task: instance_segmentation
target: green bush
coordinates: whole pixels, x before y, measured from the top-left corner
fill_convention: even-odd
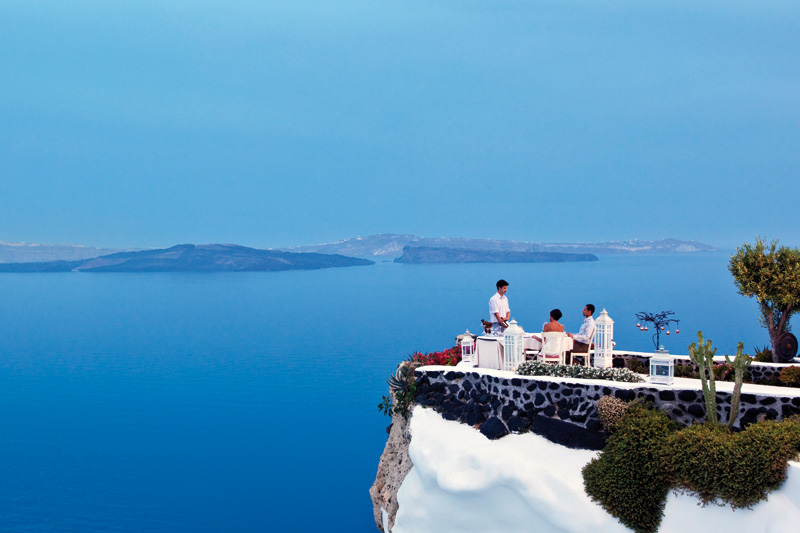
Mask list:
[[[734,381],[735,376],[734,367],[726,363],[714,363],[714,375],[718,381]],[[682,377],[686,378],[699,379],[699,373],[694,364],[675,364],[675,377]],[[744,382],[750,382],[752,380],[750,372],[746,369],[744,372]]]
[[[658,530],[669,490],[685,491],[696,495],[704,505],[709,503],[728,504],[734,509],[749,507],[763,500],[785,480],[787,461],[796,458],[800,449],[800,418],[796,417],[779,422],[774,421],[758,422],[737,433],[719,424],[697,424],[682,429],[660,412],[635,404],[631,404],[601,454],[584,467],[583,476],[587,493],[624,524],[637,532],[652,533]]]
[[[583,468],[583,475],[586,491],[592,499],[598,502],[612,515],[618,518],[625,525],[639,533],[654,533],[658,530],[670,485],[661,466],[664,445],[670,433],[675,431],[674,425],[663,412],[646,408],[637,404],[629,406],[627,414],[617,425],[616,431],[610,436],[606,446],[598,458],[594,459]]]
[[[781,422],[769,421],[752,424],[739,433],[731,432],[726,426],[707,424],[690,426],[670,436],[667,446],[669,453],[665,457],[665,469],[675,488],[695,494],[704,505],[711,503],[728,504],[733,508],[747,508],[765,499],[770,492],[778,487],[786,477],[787,461],[795,457],[800,449],[800,423],[794,419]]]
[[[674,373],[675,377],[681,377],[699,379],[699,374],[693,364],[689,363],[690,364],[676,364],[674,368]]]
[[[636,359],[631,358],[627,361],[627,365],[629,369],[633,372],[641,374],[647,374],[648,371],[643,363]]]
[[[788,366],[781,371],[780,376],[780,381],[784,384],[790,386],[800,386],[800,367],[796,366]]]

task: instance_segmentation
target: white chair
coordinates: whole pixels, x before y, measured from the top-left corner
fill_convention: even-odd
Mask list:
[[[583,362],[584,366],[589,367],[591,362],[591,357],[592,349],[594,342],[594,333],[596,332],[596,328],[592,330],[589,336],[590,341],[586,352],[576,352],[572,351],[571,354],[572,363],[574,364],[576,356],[583,358]]]
[[[566,352],[564,338],[565,340],[565,332],[546,332],[542,334],[542,347],[538,354],[538,359],[545,362],[556,362],[563,365],[565,361]]]

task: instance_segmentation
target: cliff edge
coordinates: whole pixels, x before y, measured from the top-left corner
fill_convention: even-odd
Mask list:
[[[413,465],[409,455],[409,447],[411,439],[409,424],[409,419],[394,413],[386,445],[379,461],[378,470],[375,480],[369,491],[373,504],[373,508],[376,525],[380,531],[387,533],[392,530],[398,510],[397,494],[399,489]]]

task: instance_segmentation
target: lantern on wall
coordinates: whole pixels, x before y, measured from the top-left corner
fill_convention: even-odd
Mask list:
[[[504,333],[504,370],[509,371],[514,371],[524,360],[524,354],[523,339],[524,331],[513,318],[512,318]]]
[[[471,333],[467,329],[465,333],[462,337],[460,344],[461,350],[461,361],[474,366],[475,343]]]
[[[601,368],[609,368],[613,366],[613,321],[610,317],[604,308],[595,323],[596,327],[593,339],[594,345],[594,366]]]
[[[672,385],[674,377],[674,360],[667,350],[656,350],[654,354],[650,359],[650,383],[657,384]]]

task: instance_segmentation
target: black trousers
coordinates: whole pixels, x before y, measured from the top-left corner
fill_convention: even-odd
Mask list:
[[[572,364],[572,357],[571,357],[573,353],[578,354],[583,354],[589,352],[589,344],[577,341],[573,341],[573,350],[567,354],[566,360],[566,364]]]

